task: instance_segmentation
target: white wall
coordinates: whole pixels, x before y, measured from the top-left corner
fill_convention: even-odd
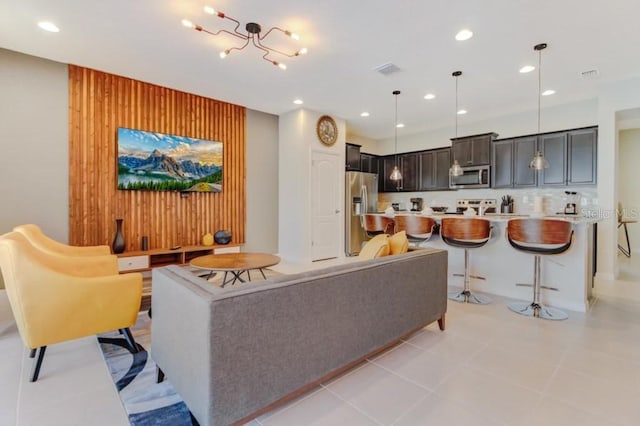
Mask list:
[[[605,217],[598,225],[598,271],[597,278],[611,280],[617,276],[617,220],[615,212],[617,205],[618,184],[616,171],[618,164],[618,126],[616,112],[640,107],[640,77],[635,79],[602,85],[599,89],[598,106],[598,123],[599,127],[598,142],[598,193],[599,203]]]
[[[622,204],[625,214],[625,216],[636,220],[640,219],[640,191],[638,191],[638,180],[636,171],[640,157],[640,129],[620,130],[619,137],[618,200]],[[640,241],[640,224],[629,224],[627,226],[633,254],[638,253]],[[621,227],[618,231],[618,241],[625,247],[624,233]]]
[[[320,143],[316,135],[316,123],[322,113],[303,109],[299,109],[279,116],[279,215],[278,230],[279,254],[281,258],[290,262],[301,263],[311,262],[311,196],[310,192],[311,160],[311,151],[317,151],[333,153],[337,154],[341,165],[338,172],[342,175],[340,182],[344,182],[345,146],[345,121],[334,117],[338,128],[338,140],[333,146],[327,147]],[[337,189],[340,196],[339,205],[343,205],[344,195],[344,185]],[[344,223],[344,219],[340,218],[340,223]]]
[[[0,234],[10,231],[16,225],[27,223],[38,223],[45,233],[61,241],[68,241],[68,76],[67,65],[6,50],[0,48],[0,150],[2,158],[0,169]]]
[[[246,118],[246,211],[245,244],[242,251],[276,253],[278,250],[278,116],[247,109]]]

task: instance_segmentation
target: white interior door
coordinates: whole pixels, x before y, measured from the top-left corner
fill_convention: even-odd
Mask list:
[[[341,202],[341,196],[339,156],[320,152],[312,152],[311,181],[311,210],[312,244],[311,257],[313,261],[338,257],[340,252],[341,230],[340,224]]]

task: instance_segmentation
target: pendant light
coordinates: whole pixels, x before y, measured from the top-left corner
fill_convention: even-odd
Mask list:
[[[458,78],[462,75],[462,71],[456,71],[451,74],[455,79],[456,96],[455,99],[455,136],[457,139],[458,133]],[[451,176],[459,176],[463,175],[463,171],[461,165],[455,159],[449,171]]]
[[[537,134],[540,134],[540,127],[541,105],[541,63],[542,51],[547,47],[547,43],[542,43],[534,46],[534,50],[538,52],[539,57],[538,66],[538,87],[537,124]],[[549,167],[549,164],[540,150],[537,150],[532,160],[529,165],[529,168],[535,170],[542,170]]]
[[[389,178],[393,181],[398,181],[402,179],[402,174],[401,174],[398,166],[397,147],[397,140],[398,112],[397,114],[398,108],[397,103],[398,95],[401,93],[398,89],[392,92],[395,97],[395,128],[394,126],[395,134],[394,138],[395,142],[395,148],[394,152],[395,156],[395,164],[391,174]]]

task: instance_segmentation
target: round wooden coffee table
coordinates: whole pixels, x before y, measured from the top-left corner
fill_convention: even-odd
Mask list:
[[[251,281],[250,270],[256,269],[260,271],[264,279],[267,279],[262,269],[278,264],[281,259],[277,256],[265,253],[225,253],[219,254],[207,255],[195,258],[191,260],[190,265],[197,268],[213,271],[220,271],[225,272],[223,280],[222,287],[229,283],[233,284],[237,280],[244,284],[245,280],[240,275],[247,271],[248,281]],[[233,276],[227,280],[227,277],[229,273]]]

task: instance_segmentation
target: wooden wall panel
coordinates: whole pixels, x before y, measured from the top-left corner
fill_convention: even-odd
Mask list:
[[[69,69],[69,122],[70,140],[69,179],[70,243],[74,245],[88,245],[111,244],[115,233],[115,218],[122,218],[127,250],[139,250],[142,235],[148,236],[150,248],[199,244],[203,234],[222,229],[231,230],[233,243],[243,243],[245,239],[245,107],[238,106],[85,68],[71,65]],[[124,127],[223,142],[223,191],[219,193],[191,193],[184,199],[179,192],[130,191],[117,190],[117,129]]]

